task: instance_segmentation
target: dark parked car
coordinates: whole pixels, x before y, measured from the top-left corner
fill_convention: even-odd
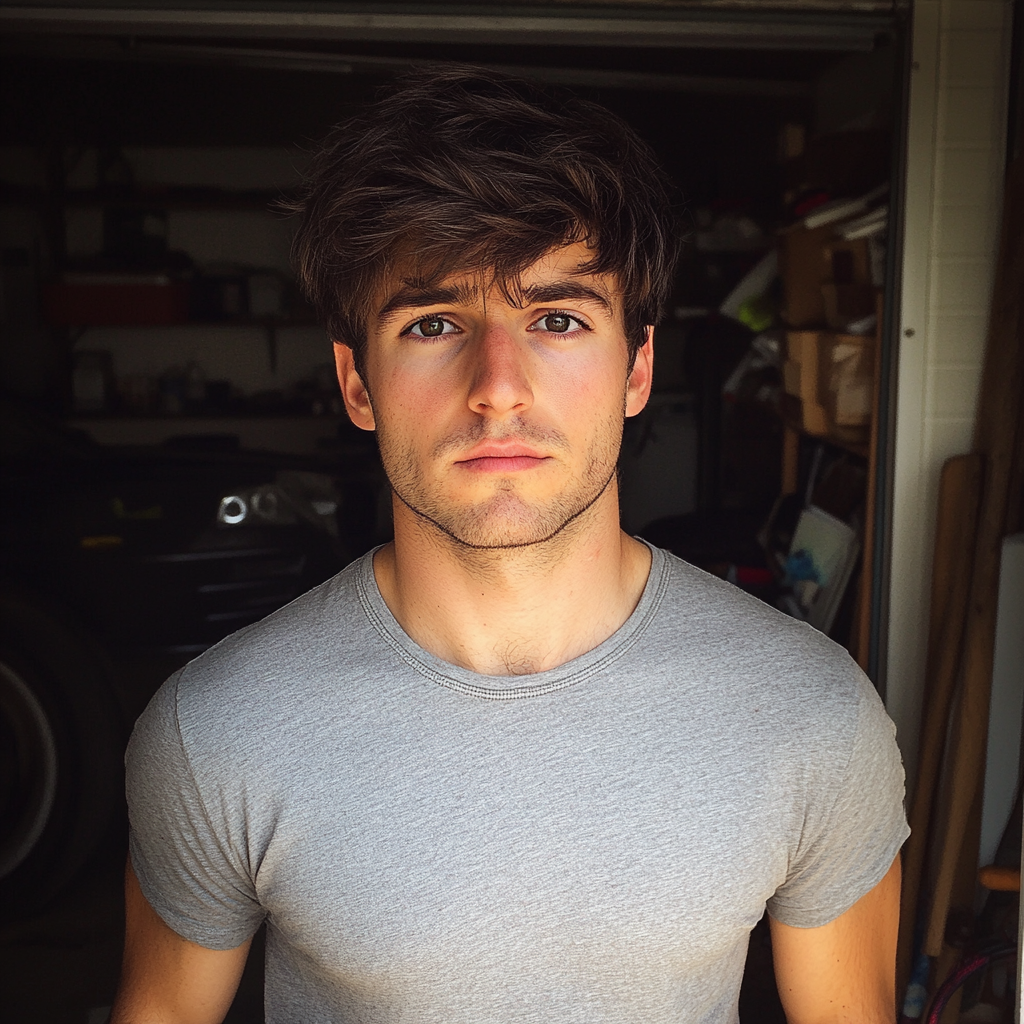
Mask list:
[[[342,515],[374,503],[369,485],[356,479],[347,489],[333,472],[338,462],[240,450],[230,437],[187,438],[160,446],[108,447],[20,405],[0,405],[0,466],[3,494],[0,534],[0,911],[43,901],[71,877],[104,833],[121,800],[124,717],[110,685],[109,664],[127,651],[189,656],[265,615],[337,572],[359,549],[359,530],[338,529]]]

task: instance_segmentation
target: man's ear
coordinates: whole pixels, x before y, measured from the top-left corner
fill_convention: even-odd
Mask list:
[[[653,347],[654,325],[647,325],[645,329],[646,341],[637,352],[633,367],[627,382],[626,405],[625,416],[634,416],[641,412],[647,404],[651,391],[653,379]]]
[[[369,432],[375,429],[375,419],[368,391],[355,367],[354,354],[351,347],[341,342],[335,341],[334,348],[337,372],[341,393],[349,416],[354,425]]]

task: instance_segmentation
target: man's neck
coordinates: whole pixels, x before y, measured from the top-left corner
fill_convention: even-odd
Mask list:
[[[613,488],[577,521],[548,541],[520,548],[480,551],[459,544],[400,504],[395,507],[395,541],[378,552],[374,562],[375,576],[384,601],[407,634],[422,647],[446,662],[480,673],[494,675],[523,675],[552,669],[597,647],[625,622],[638,604],[650,571],[650,550],[621,531],[618,525],[617,496]]]

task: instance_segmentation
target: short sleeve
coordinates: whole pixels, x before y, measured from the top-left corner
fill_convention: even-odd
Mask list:
[[[232,949],[251,937],[265,916],[243,857],[233,852],[244,847],[244,838],[230,835],[230,819],[221,814],[215,829],[194,776],[178,724],[177,697],[181,673],[175,674],[160,688],[135,726],[126,754],[126,791],[130,822],[129,849],[132,866],[146,899],[170,928],[186,939],[211,949]]]
[[[810,777],[806,799],[824,801],[824,806],[810,809],[804,814],[805,827],[795,846],[786,880],[766,905],[771,916],[784,924],[805,928],[821,927],[841,915],[882,880],[909,834],[904,807],[904,770],[895,738],[895,728],[870,682],[858,672],[856,722],[845,766],[822,765],[817,777]]]

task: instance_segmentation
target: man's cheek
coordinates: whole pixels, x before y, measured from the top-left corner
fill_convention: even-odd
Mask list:
[[[617,367],[603,366],[583,356],[563,360],[558,366],[546,368],[539,390],[560,407],[585,418],[588,411],[594,411],[597,406],[612,400],[620,404],[625,385],[625,374]]]
[[[374,411],[378,429],[393,435],[422,435],[434,419],[437,408],[438,395],[428,383],[420,383],[403,375],[383,379],[382,386],[374,391]]]

